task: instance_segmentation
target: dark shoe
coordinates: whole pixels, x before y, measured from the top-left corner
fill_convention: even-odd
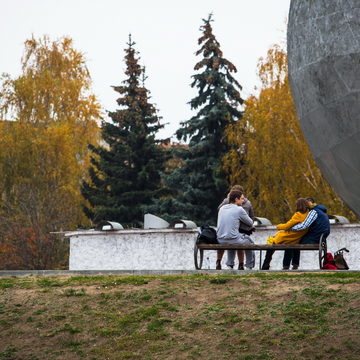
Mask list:
[[[283,267],[282,271],[283,270],[289,270],[289,267]]]
[[[298,270],[298,266],[292,266],[292,270]]]
[[[217,259],[216,262],[216,270],[221,270],[222,269],[221,264],[221,260]]]
[[[239,263],[238,270],[244,270],[244,264],[243,263]]]
[[[233,269],[234,267],[234,265],[228,265],[227,264],[228,268]]]

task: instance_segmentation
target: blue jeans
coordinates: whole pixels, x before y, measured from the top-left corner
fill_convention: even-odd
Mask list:
[[[299,266],[300,260],[300,250],[285,250],[284,254],[283,263],[283,268],[289,268],[291,263],[292,265],[293,266]],[[319,238],[312,238],[308,239],[307,237],[308,233],[301,239],[300,243],[303,244],[318,244],[320,240],[320,236],[319,234]],[[324,236],[323,241],[325,241],[329,234],[329,232],[325,233],[324,232]]]
[[[244,234],[240,234],[239,238],[235,239],[218,239],[219,244],[255,244],[249,236]],[[255,266],[255,255],[253,250],[245,250],[245,259],[246,257],[245,267],[251,269]],[[227,258],[226,265],[229,266],[234,266],[235,255],[235,251],[233,250],[228,250],[227,254]]]
[[[284,251],[283,266],[283,268],[289,268],[290,266],[291,263],[292,265],[293,266],[299,266],[300,260],[300,250],[293,250],[289,249]]]

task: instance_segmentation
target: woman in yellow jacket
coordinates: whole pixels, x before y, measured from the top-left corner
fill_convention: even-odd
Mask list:
[[[276,226],[279,231],[272,237],[269,237],[267,241],[268,244],[295,244],[299,243],[300,239],[304,236],[308,229],[303,230],[299,231],[291,231],[290,229],[295,225],[304,221],[308,213],[309,209],[307,201],[305,198],[299,198],[296,202],[296,211],[292,217],[289,221],[283,224],[279,224]]]
[[[278,224],[276,228],[280,230],[273,237],[269,237],[267,241],[268,244],[294,244],[299,243],[301,239],[307,231],[307,229],[300,231],[290,231],[291,227],[305,220],[309,210],[308,203],[305,198],[299,198],[296,202],[296,212],[288,222],[284,224]],[[267,250],[263,265],[262,266],[261,270],[269,270],[271,261],[275,250]]]

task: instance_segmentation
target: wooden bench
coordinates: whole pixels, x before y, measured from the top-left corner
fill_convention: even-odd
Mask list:
[[[204,255],[204,250],[255,250],[253,251],[260,250],[260,258],[259,269],[261,269],[262,261],[262,251],[271,250],[286,250],[290,249],[295,250],[318,251],[319,255],[319,268],[322,268],[323,261],[327,252],[326,237],[322,234],[320,238],[319,244],[293,244],[289,245],[283,244],[276,244],[272,245],[264,244],[199,244],[195,241],[194,250],[194,259],[195,267],[198,271],[202,268]]]

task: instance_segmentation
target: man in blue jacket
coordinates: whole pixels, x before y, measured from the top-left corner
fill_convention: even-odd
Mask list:
[[[307,200],[310,210],[307,216],[303,222],[296,225],[291,228],[292,231],[298,231],[308,229],[308,232],[304,235],[300,241],[300,244],[318,244],[322,233],[326,239],[330,232],[330,226],[329,219],[327,213],[327,209],[322,205],[316,204],[313,198],[307,198]],[[300,250],[285,250],[283,262],[283,269],[285,270],[289,269],[291,261],[293,266],[292,269],[294,270],[298,269],[300,260]]]

